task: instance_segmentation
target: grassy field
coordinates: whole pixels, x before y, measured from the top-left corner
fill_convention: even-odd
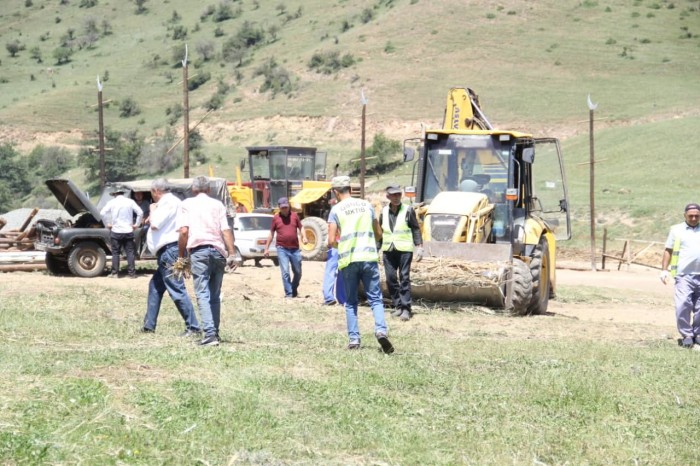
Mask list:
[[[585,335],[592,323],[552,315],[535,322],[460,312],[433,311],[417,325],[392,327],[392,339],[398,351],[389,357],[379,353],[371,336],[371,318],[366,307],[361,314],[364,349],[357,352],[344,351],[344,316],[340,308],[322,307],[303,301],[287,307],[273,297],[247,299],[226,279],[221,347],[202,349],[176,335],[183,329],[170,300],[165,299],[156,335],[138,334],[145,304],[144,277],[128,290],[90,281],[49,279],[43,292],[27,293],[0,286],[1,381],[0,389],[0,464],[8,464],[661,464],[694,464],[698,455],[694,443],[700,400],[693,376],[697,357],[662,339],[592,340],[571,335]],[[621,298],[614,291],[561,288],[562,302],[598,304]],[[532,333],[506,337],[502,329],[514,325],[531,328]],[[632,304],[649,305],[644,292],[623,297]],[[39,275],[29,281],[45,280]]]

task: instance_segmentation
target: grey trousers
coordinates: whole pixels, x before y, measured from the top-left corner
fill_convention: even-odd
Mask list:
[[[675,278],[675,294],[674,292],[677,325],[679,332],[683,338],[691,338],[695,337],[700,338],[700,275],[680,275]]]

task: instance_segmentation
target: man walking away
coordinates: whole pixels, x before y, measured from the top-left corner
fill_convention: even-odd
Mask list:
[[[352,198],[350,194],[350,179],[346,175],[332,178],[332,188],[339,201],[331,210],[329,217],[329,229],[328,244],[329,248],[338,247],[338,267],[343,276],[346,300],[345,304],[347,327],[349,339],[348,350],[360,349],[361,341],[358,320],[358,289],[361,281],[363,286],[375,320],[375,335],[384,353],[389,354],[395,351],[387,336],[388,329],[385,321],[378,263],[378,253],[375,238],[381,236],[381,231],[372,206],[366,200]],[[337,234],[340,235],[336,245]]]
[[[665,249],[662,260],[662,271],[660,277],[661,281],[666,285],[669,275],[675,279],[675,290],[674,294],[677,325],[681,338],[678,343],[683,347],[690,349],[695,345],[700,345],[700,207],[697,203],[686,204],[684,211],[685,222],[675,225],[671,228],[665,245]]]
[[[128,269],[128,274],[130,278],[136,278],[135,269],[135,250],[134,231],[141,223],[143,212],[139,206],[131,199],[124,197],[124,189],[117,189],[110,194],[115,197],[109,201],[103,208],[100,213],[107,228],[110,229],[110,236],[112,260],[112,269],[110,277],[117,278],[120,266],[120,257],[122,248],[124,248],[127,257]]]
[[[285,298],[296,298],[298,294],[298,288],[302,273],[302,258],[299,246],[299,234],[304,245],[308,242],[300,220],[297,214],[291,210],[289,202],[285,196],[278,200],[279,213],[274,216],[264,251],[264,256],[269,258],[269,248],[276,233],[276,246],[280,270],[285,294]]]
[[[208,177],[199,176],[194,179],[192,186],[194,197],[186,199],[181,203],[177,219],[179,234],[178,246],[179,258],[183,258],[189,253],[196,297],[205,337],[198,343],[202,346],[214,346],[220,343],[219,331],[221,303],[220,299],[221,287],[226,266],[232,269],[236,269],[234,238],[226,217],[226,209],[220,201],[209,196],[210,187]]]
[[[412,307],[410,269],[415,249],[416,261],[420,261],[423,255],[422,240],[420,228],[414,209],[401,203],[402,189],[397,185],[391,185],[386,188],[389,204],[383,208],[379,221],[382,228],[381,238],[386,281],[394,310],[391,315],[407,322],[412,316]]]
[[[185,330],[181,336],[197,336],[201,334],[194,308],[187,291],[184,279],[172,273],[171,267],[178,257],[178,245],[179,233],[176,227],[176,218],[181,202],[179,198],[169,192],[167,179],[161,178],[152,182],[151,189],[151,195],[155,203],[150,206],[150,227],[147,232],[147,244],[150,251],[156,255],[158,266],[149,283],[146,315],[144,319],[143,332],[155,332],[158,316],[163,296],[166,289],[185,323]]]

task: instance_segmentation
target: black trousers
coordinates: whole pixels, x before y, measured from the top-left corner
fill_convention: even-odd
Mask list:
[[[116,233],[112,232],[110,237],[111,241],[112,259],[112,273],[118,273],[120,266],[120,257],[122,248],[125,250],[127,258],[129,276],[135,274],[135,248],[134,233]]]
[[[410,312],[412,303],[411,294],[410,269],[413,253],[393,250],[395,251],[385,251],[383,254],[383,262],[385,270],[386,282],[392,302],[394,308],[408,309]]]

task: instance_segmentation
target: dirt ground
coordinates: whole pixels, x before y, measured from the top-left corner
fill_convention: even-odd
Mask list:
[[[677,338],[673,307],[673,288],[671,284],[665,286],[658,280],[658,270],[639,266],[605,271],[590,271],[590,264],[579,261],[561,261],[557,268],[557,281],[562,299],[550,301],[548,315],[520,318],[512,318],[513,322],[504,323],[504,319],[478,311],[467,312],[465,328],[459,331],[476,331],[517,339],[566,338],[570,337],[589,340],[646,343],[656,341],[671,341]],[[269,260],[262,260],[262,267],[254,267],[251,261],[226,277],[223,288],[224,300],[247,299],[260,302],[266,307],[297,305],[318,305],[320,312],[329,311],[326,306],[320,306],[322,299],[321,287],[324,263],[304,261],[302,283],[300,287],[301,298],[292,301],[284,300],[279,271]],[[145,300],[150,272],[142,267],[136,280],[101,277],[90,279],[50,276],[43,272],[17,272],[0,274],[0,299],[4,300],[20,293],[45,292],[68,285],[128,289],[142,287]],[[426,324],[437,329],[444,325],[443,331],[448,331],[453,323],[436,321],[434,307],[418,303],[415,307],[415,317],[409,323],[400,323],[408,328]]]

